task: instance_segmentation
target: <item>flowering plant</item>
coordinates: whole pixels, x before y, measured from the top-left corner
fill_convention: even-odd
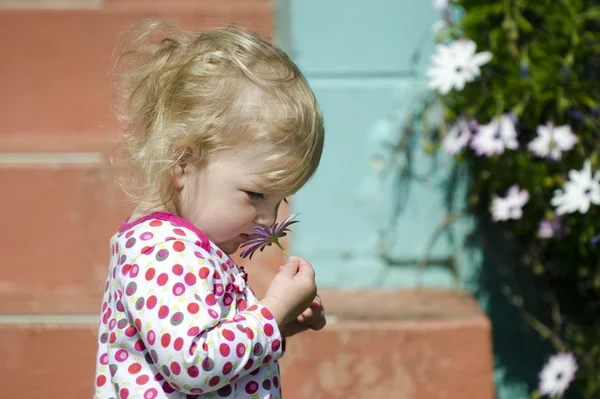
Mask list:
[[[434,129],[423,123],[427,150],[444,152],[455,158],[457,167],[468,171],[467,212],[476,215],[479,226],[491,226],[503,240],[501,244],[514,249],[518,262],[502,262],[505,274],[521,274],[528,281],[531,300],[517,291],[518,283],[508,284],[503,291],[517,308],[525,321],[562,354],[552,358],[540,374],[540,382],[534,396],[562,397],[574,377],[573,389],[588,398],[600,398],[600,318],[595,316],[600,306],[600,259],[597,246],[600,235],[600,134],[600,2],[596,0],[501,0],[492,2],[481,0],[432,0],[443,17],[433,28],[438,43],[426,73],[432,94],[426,106],[441,109],[441,119]]]

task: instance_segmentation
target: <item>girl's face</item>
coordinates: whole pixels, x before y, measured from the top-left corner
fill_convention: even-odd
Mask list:
[[[282,193],[266,192],[260,181],[259,174],[268,170],[269,165],[264,161],[258,151],[254,155],[248,151],[243,153],[223,153],[199,165],[188,165],[176,168],[173,179],[177,193],[175,200],[175,205],[179,215],[194,224],[214,243],[227,254],[235,253],[241,243],[245,242],[255,226],[265,226],[273,224],[276,220],[279,206],[284,197]]]

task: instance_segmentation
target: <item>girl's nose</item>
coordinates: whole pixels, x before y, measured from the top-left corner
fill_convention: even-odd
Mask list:
[[[257,215],[254,221],[255,224],[265,227],[265,226],[269,226],[276,222],[277,214],[277,208],[273,209],[265,209],[260,211]]]

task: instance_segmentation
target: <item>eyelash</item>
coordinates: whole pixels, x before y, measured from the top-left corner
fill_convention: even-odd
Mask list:
[[[251,200],[264,200],[265,198],[265,196],[263,194],[249,191],[246,191],[246,193]]]

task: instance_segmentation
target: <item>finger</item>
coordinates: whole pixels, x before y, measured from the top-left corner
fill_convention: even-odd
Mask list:
[[[284,266],[280,267],[279,273],[283,274],[289,277],[293,277],[297,274],[299,265],[298,259],[294,257],[290,257]]]
[[[309,309],[306,310],[301,314],[297,317],[297,321],[301,323],[305,322],[307,320],[311,319],[314,315],[314,314],[313,310],[309,308]]]
[[[311,264],[307,261],[301,258],[298,258],[298,269],[297,276],[303,278],[314,280],[315,276],[315,273],[313,268]]]
[[[320,321],[315,324],[310,326],[311,329],[315,331],[318,331],[322,329],[326,326],[326,318],[323,317],[323,318],[319,320]]]
[[[322,301],[318,294],[313,301],[310,306],[310,308],[315,309],[322,306]]]
[[[299,323],[291,322],[286,325],[283,333],[285,337],[289,337],[304,331],[308,330],[310,327],[304,325]]]

